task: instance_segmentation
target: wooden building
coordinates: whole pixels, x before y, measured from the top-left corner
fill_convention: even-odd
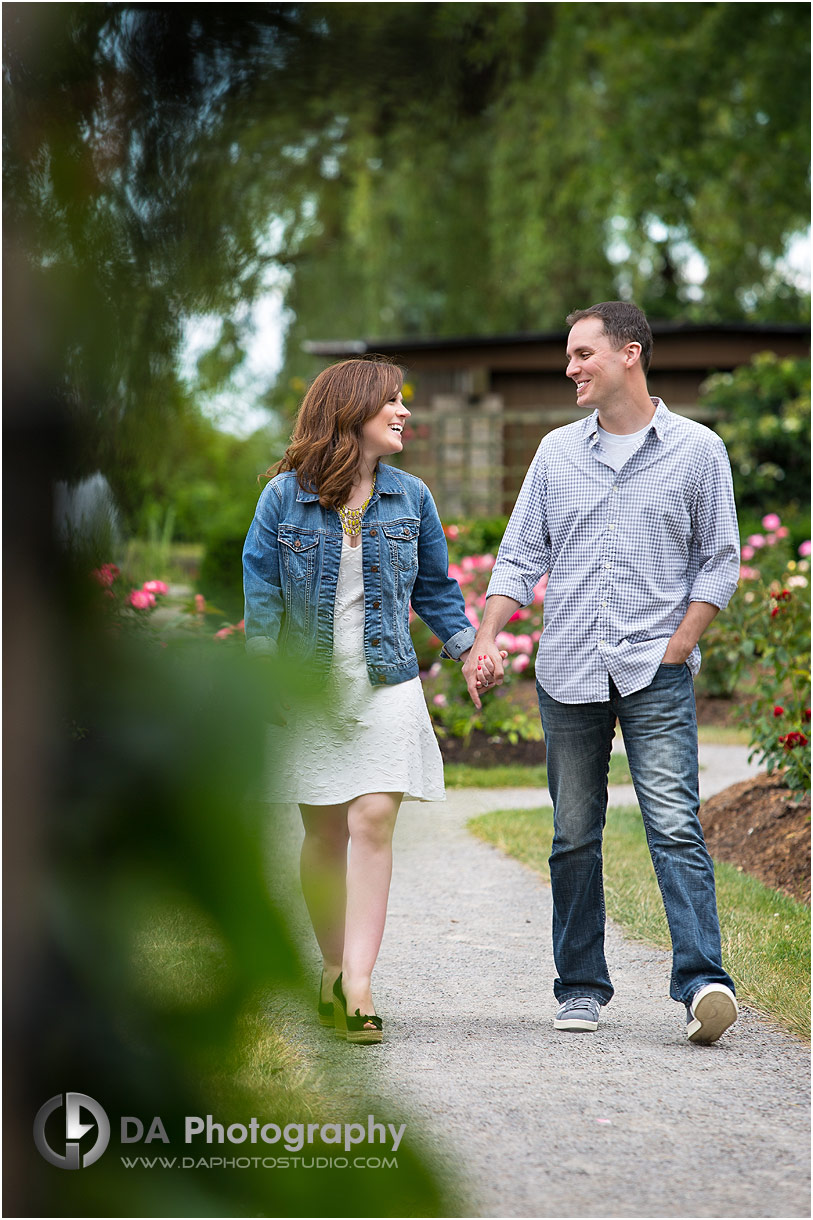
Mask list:
[[[412,417],[403,460],[406,468],[424,478],[432,489],[443,517],[489,516],[510,511],[539,439],[549,430],[588,414],[576,406],[574,384],[565,377],[567,330],[553,332],[480,337],[308,342],[306,351],[332,361],[356,355],[379,353],[395,360],[405,368]],[[810,331],[800,325],[653,323],[654,352],[648,380],[651,393],[662,398],[670,409],[713,426],[714,420],[699,401],[701,383],[713,372],[730,371],[763,350],[783,356],[808,356]]]

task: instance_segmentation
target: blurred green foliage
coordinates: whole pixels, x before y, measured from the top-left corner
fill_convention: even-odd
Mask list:
[[[208,541],[197,580],[197,585],[207,598],[223,610],[225,614],[233,619],[243,618],[244,600],[242,578],[242,550],[247,526],[242,530],[229,530],[213,533]]]
[[[217,1121],[246,1123],[253,1115],[275,1124],[366,1120],[377,1106],[358,1083],[337,1109],[330,1064],[314,1069],[295,1024],[304,1011],[315,1026],[315,969],[304,970],[287,912],[269,871],[268,848],[285,832],[276,821],[282,811],[264,802],[265,721],[280,697],[300,698],[308,682],[278,662],[259,664],[204,631],[150,630],[90,576],[85,554],[76,568],[63,568],[56,588],[57,684],[33,686],[38,722],[51,728],[38,762],[48,779],[41,803],[26,772],[8,783],[7,797],[35,831],[35,855],[20,851],[20,828],[7,840],[17,882],[26,896],[21,945],[6,957],[14,999],[7,1006],[7,1030],[16,1054],[8,1074],[6,1139],[16,1152],[5,1178],[6,1214],[49,1216],[299,1216],[332,1215],[443,1214],[447,1206],[438,1185],[407,1142],[398,1151],[397,1196],[390,1175],[340,1166],[302,1169],[126,1169],[120,1155],[281,1155],[281,1149],[183,1145],[185,1116],[213,1114]],[[31,1119],[45,1100],[72,1087],[102,1103],[112,1122],[111,1148],[88,1172],[66,1173],[41,1159],[31,1139]],[[121,1115],[161,1117],[171,1144],[119,1146]],[[318,1141],[305,1150],[312,1156],[335,1157],[337,1149]],[[300,1006],[290,1010],[308,974]],[[17,749],[26,750],[26,734],[18,734]]]

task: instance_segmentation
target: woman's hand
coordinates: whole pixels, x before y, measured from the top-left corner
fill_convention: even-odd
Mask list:
[[[504,675],[503,663],[507,655],[507,651],[498,649],[495,644],[476,641],[463,666],[463,671],[470,697],[479,711],[482,707],[480,695],[502,683]]]

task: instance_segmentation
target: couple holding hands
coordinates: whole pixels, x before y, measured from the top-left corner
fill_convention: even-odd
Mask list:
[[[427,711],[409,631],[409,604],[444,643],[440,656],[461,663],[473,703],[503,680],[503,660],[495,638],[516,611],[530,602],[540,577],[549,575],[535,672],[555,823],[550,865],[557,1030],[593,1032],[613,992],[604,952],[602,854],[609,762],[616,721],[620,725],[672,938],[671,997],[686,1007],[686,1037],[696,1043],[713,1043],[738,1017],[733,984],[722,964],[713,868],[698,819],[698,755],[693,679],[700,666],[699,639],[736,589],[739,573],[739,538],[728,455],[718,435],[670,410],[646,388],[653,339],[644,313],[628,302],[604,302],[568,315],[567,372],[586,417],[545,434],[531,463],[497,556],[479,629],[468,621],[459,585],[449,577],[445,536],[430,492],[422,480],[386,464],[386,457],[402,452],[406,419],[400,368],[380,359],[351,359],[323,370],[305,394],[287,451],[260,497],[243,552],[248,652],[300,656],[321,680],[325,697],[318,708],[293,709],[279,734],[273,799],[298,803],[305,830],[301,856],[301,885],[322,957],[318,1018],[352,1043],[380,1042],[384,1025],[372,998],[371,979],[384,931],[392,866],[392,837],[401,800],[443,800],[443,763]]]

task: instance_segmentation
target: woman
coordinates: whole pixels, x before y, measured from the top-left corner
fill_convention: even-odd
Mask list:
[[[351,1042],[380,1042],[383,1029],[371,993],[371,977],[384,930],[392,864],[392,837],[401,799],[444,799],[442,760],[425,704],[409,629],[409,604],[445,644],[441,655],[458,661],[467,656],[475,635],[458,586],[448,575],[448,555],[440,520],[428,488],[417,478],[379,462],[402,451],[404,425],[410,414],[402,399],[402,370],[386,361],[352,359],[328,368],[315,379],[302,402],[290,445],[261,496],[244,548],[245,626],[249,651],[268,654],[278,649],[301,658],[321,680],[325,699],[318,710],[292,712],[277,760],[274,800],[298,802],[305,830],[301,856],[302,889],[323,958],[318,1017]]]

